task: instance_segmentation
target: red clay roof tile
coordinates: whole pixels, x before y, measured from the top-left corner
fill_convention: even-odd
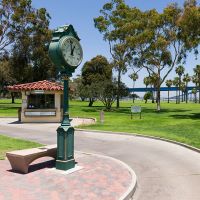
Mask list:
[[[48,80],[44,80],[42,81],[34,82],[30,83],[20,84],[11,86],[7,86],[7,89],[13,91],[20,91],[35,90],[39,90],[56,91],[62,91],[63,89],[63,85],[60,84],[56,82],[46,81]]]

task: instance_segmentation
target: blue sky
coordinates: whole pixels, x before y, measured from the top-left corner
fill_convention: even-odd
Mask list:
[[[109,0],[70,0],[72,1],[64,0],[32,0],[34,7],[38,8],[45,7],[49,13],[51,17],[50,28],[54,29],[59,26],[66,24],[72,24],[77,32],[81,40],[81,44],[83,48],[84,54],[84,58],[82,63],[76,70],[74,77],[79,74],[84,63],[97,55],[105,55],[108,59],[111,57],[109,52],[109,48],[107,43],[103,41],[102,35],[94,27],[93,18],[99,16],[99,11],[102,7]],[[151,9],[154,8],[160,11],[166,6],[170,3],[175,2],[180,3],[178,4],[183,5],[184,0],[130,0],[126,0],[126,3],[131,6],[135,6],[143,10]],[[186,71],[191,75],[196,64],[200,64],[193,55],[189,55],[187,62],[184,66],[186,67]],[[132,73],[129,70],[128,73],[122,77],[122,81],[125,82],[128,87],[132,87],[132,83],[128,75]],[[136,84],[136,88],[137,87],[143,86],[143,78],[145,75],[145,71],[138,75],[140,77]],[[168,78],[172,78],[176,75],[173,71]]]

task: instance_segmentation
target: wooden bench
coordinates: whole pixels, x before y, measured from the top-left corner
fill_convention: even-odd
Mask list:
[[[12,168],[14,171],[18,171],[24,173],[28,173],[29,164],[33,162],[35,160],[39,158],[47,156],[48,157],[52,157],[56,159],[57,145],[47,145],[49,146],[45,146],[36,148],[21,150],[19,150],[5,153],[10,163]]]

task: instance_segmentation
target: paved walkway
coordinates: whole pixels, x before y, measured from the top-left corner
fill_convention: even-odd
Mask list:
[[[8,160],[0,161],[0,200],[11,200],[15,199],[20,200],[82,200],[113,200],[124,199],[127,195],[131,195],[135,184],[135,176],[131,169],[122,163],[109,157],[95,155],[76,152],[75,157],[77,164],[75,168],[77,171],[70,170],[66,171],[57,170],[54,168],[55,162],[46,158],[42,158],[33,163],[29,168],[29,174],[20,174],[11,170]]]
[[[170,143],[146,138],[131,136],[106,134],[108,133],[82,131],[75,131],[75,150],[100,154],[102,154],[113,157],[122,161],[130,166],[136,172],[138,185],[134,196],[134,200],[198,200],[200,199],[200,154],[183,147]],[[14,137],[23,138],[47,144],[52,144],[56,143],[56,130],[58,124],[30,124],[23,127],[18,127],[13,123],[11,124],[0,124],[0,133]]]
[[[133,170],[124,163],[116,159],[106,156],[88,153],[79,152],[75,152],[75,160],[77,163],[75,168],[67,171],[55,170],[55,161],[47,158],[42,158],[37,160],[30,165],[28,174],[23,174],[12,171],[8,160],[0,161],[0,200],[11,200],[15,199],[26,200],[82,200],[119,200],[130,199],[135,191],[136,183],[136,176]],[[8,129],[11,127],[15,128],[14,133],[18,130],[22,130],[29,134],[33,129],[37,132],[46,129],[55,131],[59,124],[55,123],[33,123],[35,124],[27,123],[23,124],[18,122],[15,118],[1,118],[0,123],[1,128],[5,127]],[[86,123],[87,120],[76,118],[71,122],[74,126],[82,123]]]
[[[17,118],[4,118],[0,117],[0,125],[9,126],[13,124],[14,124],[15,127],[23,128],[27,128],[31,127],[30,125],[34,126],[35,124],[38,126],[36,126],[40,131],[40,128],[44,126],[44,124],[45,124],[49,125],[47,126],[51,128],[53,127],[55,130],[55,126],[56,124],[57,128],[60,123],[24,123],[19,122]],[[80,118],[76,117],[78,118],[72,118],[71,125],[74,127],[81,125],[94,124],[95,122],[95,118]]]

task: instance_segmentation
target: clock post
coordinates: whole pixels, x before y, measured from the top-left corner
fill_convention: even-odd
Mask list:
[[[59,72],[64,83],[63,107],[63,118],[61,124],[57,130],[57,150],[56,169],[63,170],[67,170],[75,167],[74,150],[74,128],[71,126],[69,118],[69,101],[68,92],[69,88],[68,83],[69,79],[72,75],[72,74],[81,62],[83,55],[82,49],[79,42],[80,40],[72,25],[66,25],[61,27],[60,27],[53,33],[53,37],[49,46],[49,55],[51,59],[54,63],[58,71]]]

